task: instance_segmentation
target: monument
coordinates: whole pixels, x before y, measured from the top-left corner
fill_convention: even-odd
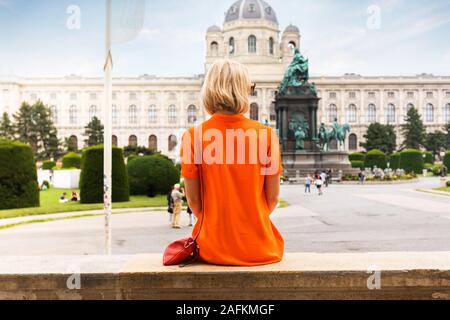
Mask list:
[[[316,85],[309,82],[309,60],[302,55],[299,49],[295,49],[295,54],[292,62],[287,69],[284,78],[279,87],[275,102],[275,106],[277,117],[277,129],[281,145],[283,164],[286,176],[292,177],[312,173],[318,170],[331,170],[345,174],[354,172],[349,161],[345,146],[346,137],[351,128],[348,124],[340,125],[336,119],[331,128],[326,128],[324,123],[318,127],[318,106],[320,99],[317,95]],[[333,141],[337,144],[337,150],[331,150],[330,146]]]

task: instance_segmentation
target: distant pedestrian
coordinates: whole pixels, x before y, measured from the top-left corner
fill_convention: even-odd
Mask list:
[[[180,223],[180,218],[182,209],[183,199],[185,195],[179,184],[176,184],[173,191],[172,192],[171,196],[174,204],[173,215],[172,224],[172,228],[176,229],[180,229],[181,228]]]
[[[322,189],[323,183],[322,177],[321,176],[319,172],[318,171],[315,175],[315,183],[318,193],[319,196],[323,195]]]
[[[331,169],[329,169],[327,173],[328,183],[331,185],[333,181],[332,178],[333,180],[333,173]]]
[[[70,201],[66,198],[67,194],[65,191],[60,197],[59,199],[59,203],[66,203]]]
[[[359,173],[358,172],[359,184],[364,185],[365,181],[365,172],[361,169]]]
[[[174,210],[174,203],[172,197],[172,193],[174,189],[173,187],[172,190],[170,190],[167,196],[168,206],[168,210],[167,210],[169,214],[169,222],[172,223]]]
[[[321,177],[321,179],[322,181],[326,188],[327,186],[328,188],[328,184],[327,175],[325,171],[322,171],[320,175]]]
[[[312,179],[310,175],[308,174],[305,180],[305,193],[311,193],[311,189]]]

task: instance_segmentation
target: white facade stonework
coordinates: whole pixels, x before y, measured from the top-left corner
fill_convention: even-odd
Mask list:
[[[352,128],[348,149],[357,150],[370,122],[390,123],[396,126],[400,143],[400,128],[408,107],[413,106],[418,109],[429,131],[439,129],[450,120],[450,76],[436,76],[425,74],[410,77],[396,76],[365,77],[353,74],[347,74],[340,77],[329,77],[311,78],[312,82],[316,83],[320,99],[318,120],[328,125],[336,115],[340,122],[349,122]],[[256,95],[251,97],[252,108],[248,116],[254,119],[274,126],[276,118],[273,103],[276,90],[293,55],[293,47],[301,47],[300,29],[290,24],[281,34],[275,11],[263,0],[238,0],[228,11],[222,28],[215,26],[209,27],[206,36],[206,52],[205,67],[206,71],[217,58],[235,59],[247,65],[257,88]],[[169,139],[179,142],[185,130],[207,118],[201,103],[200,92],[205,76],[179,77],[170,78],[145,75],[134,78],[115,78],[113,84],[113,111],[114,127],[113,132],[119,146],[125,146],[136,141],[139,146],[154,147],[157,140],[157,150],[177,160],[179,151],[178,147],[170,149]],[[15,113],[23,101],[33,102],[39,99],[52,108],[59,137],[77,137],[79,149],[83,147],[83,135],[84,127],[94,115],[102,118],[103,106],[103,78],[87,78],[73,75],[60,78],[0,78],[0,112]]]

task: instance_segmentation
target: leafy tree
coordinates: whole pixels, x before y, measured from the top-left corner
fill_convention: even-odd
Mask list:
[[[425,142],[425,146],[426,150],[432,152],[434,157],[436,157],[436,154],[440,156],[440,152],[446,148],[447,144],[447,137],[445,133],[441,131],[437,130],[433,133],[428,133],[426,136]]]
[[[73,139],[69,137],[65,137],[67,138],[64,138],[63,146],[65,150],[67,153],[72,152],[78,152],[78,147]]]
[[[13,139],[14,137],[14,130],[10,119],[8,113],[4,112],[1,119],[0,120],[0,137],[2,137],[8,139]]]
[[[28,102],[23,102],[20,107],[18,111],[13,115],[14,121],[14,127],[16,139],[20,141],[28,144],[35,147],[37,144],[37,139],[35,135],[32,117],[32,106],[27,103]]]
[[[426,130],[420,115],[416,108],[411,108],[408,112],[405,119],[405,123],[402,127],[402,133],[404,140],[402,146],[408,149],[420,149],[425,144],[426,134]]]
[[[448,122],[443,128],[443,130],[446,135],[446,149],[449,150],[450,150],[450,122]]]
[[[148,155],[152,155],[156,152],[154,152],[148,148],[147,148],[143,146],[128,146],[124,147],[124,153],[125,157],[135,156],[142,155],[146,156]]]
[[[375,149],[377,149],[387,154],[392,154],[396,149],[396,138],[395,128],[391,125],[385,125],[378,123],[372,123],[369,127],[365,136],[366,142],[361,143],[361,147],[365,148],[367,153],[368,152]]]
[[[86,139],[85,140],[85,144],[89,147],[95,146],[98,145],[103,144],[104,138],[104,127],[101,122],[97,117],[93,117],[93,119],[88,124],[85,128],[84,136],[88,138]]]

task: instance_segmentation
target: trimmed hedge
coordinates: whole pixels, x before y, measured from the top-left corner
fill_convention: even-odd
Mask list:
[[[37,207],[40,205],[39,192],[39,188],[37,180],[37,174],[35,161],[31,147],[22,143],[3,139],[0,139],[0,210],[20,208]]]
[[[435,160],[434,159],[433,153],[431,152],[425,151],[427,152],[423,152],[424,160],[424,162],[430,164],[434,164]]]
[[[47,160],[49,161],[44,161],[42,166],[42,170],[53,170],[53,168],[57,165],[55,161]]]
[[[385,169],[387,166],[387,158],[385,154],[381,151],[377,149],[375,149],[368,152],[365,158],[364,165],[365,168],[372,168],[376,167],[378,168]]]
[[[447,166],[447,169],[450,169],[450,151],[447,151],[444,157],[443,162],[446,168]]]
[[[84,150],[82,158],[80,181],[80,193],[81,203],[103,203],[103,151],[103,145],[99,145]],[[123,150],[119,148],[113,147],[112,150],[112,202],[127,202],[130,200],[129,195],[129,182],[126,167],[124,161]]]
[[[173,185],[180,182],[180,172],[177,170],[172,161],[165,157],[158,155],[153,155],[136,158],[127,164],[130,183],[130,191],[132,195],[145,195],[151,197],[161,194],[165,195],[172,189]]]
[[[450,187],[450,181],[447,181],[446,184],[447,187]]]
[[[363,169],[364,167],[364,161],[363,161],[353,160],[355,161],[351,161],[352,168],[354,168]]]
[[[394,170],[400,169],[400,153],[395,153],[391,155],[390,158],[389,163],[390,161],[390,167],[393,171]]]
[[[81,157],[79,154],[72,152],[68,153],[62,158],[62,168],[64,169],[75,168],[80,169],[81,167]]]
[[[405,170],[406,173],[414,173],[418,174],[422,173],[422,172],[424,168],[424,160],[422,152],[418,150],[414,149],[408,149],[403,151],[402,151],[400,155],[400,167]]]
[[[364,162],[365,158],[365,154],[358,152],[357,152],[350,154],[349,157],[350,162],[356,161],[360,161]]]

